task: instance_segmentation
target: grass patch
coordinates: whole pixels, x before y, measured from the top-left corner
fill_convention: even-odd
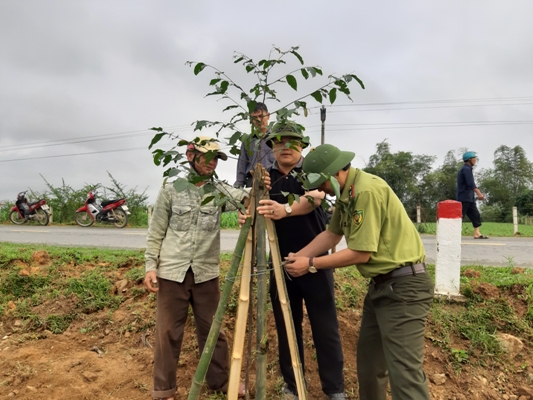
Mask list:
[[[482,226],[480,229],[484,235],[496,237],[514,237],[514,228],[513,224],[507,223],[483,222]],[[428,223],[422,223],[416,226],[420,234],[436,235],[436,223],[426,222]],[[526,237],[533,237],[533,225],[518,225],[519,236]],[[462,236],[473,236],[474,232],[471,222],[463,222],[462,227]]]
[[[22,329],[29,331],[40,331],[46,329],[56,333],[64,332],[73,321],[81,321],[81,332],[101,331],[111,326],[113,312],[128,296],[136,300],[125,306],[129,320],[121,326],[113,326],[113,330],[119,332],[138,332],[153,328],[155,323],[154,302],[155,296],[147,294],[142,285],[144,274],[144,256],[142,251],[132,251],[5,244],[0,247],[0,323],[11,327],[14,319],[23,319]],[[427,339],[445,352],[449,362],[459,371],[466,365],[504,364],[508,362],[496,338],[498,332],[509,333],[529,343],[533,338],[533,269],[514,269],[510,267],[493,267],[471,266],[462,268],[461,281],[461,292],[466,298],[466,303],[456,303],[436,298],[430,310],[426,334]],[[368,281],[359,274],[354,267],[335,270],[336,302],[339,314],[352,315],[354,310],[360,310],[366,293]],[[32,270],[32,253],[38,250],[46,250],[51,257],[51,265],[38,267],[37,272],[29,275],[19,274],[23,268]],[[221,258],[221,287],[229,268],[233,253],[222,253]],[[230,314],[236,313],[239,280],[232,291],[227,309]],[[125,293],[115,291],[112,283],[126,277],[131,284]],[[496,288],[489,297],[482,291],[484,287]],[[63,308],[57,309],[48,306],[62,301]],[[429,265],[429,272],[434,277],[434,265]]]
[[[239,229],[238,222],[238,215],[237,211],[233,211],[231,212],[225,212],[221,214],[221,228],[224,229]]]
[[[82,312],[90,313],[107,308],[116,308],[122,302],[122,298],[111,293],[112,285],[108,279],[103,275],[101,271],[93,270],[82,274],[81,278],[75,278],[69,279],[68,284],[67,295],[74,294],[77,296],[79,301],[78,306]]]

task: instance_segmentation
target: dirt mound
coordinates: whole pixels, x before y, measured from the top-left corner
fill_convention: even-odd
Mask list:
[[[141,281],[126,276],[129,268],[123,266],[109,273],[110,292],[122,298],[119,307],[79,313],[79,296],[58,295],[53,301],[45,302],[31,308],[34,318],[22,318],[14,315],[15,303],[7,306],[0,320],[0,398],[68,400],[117,399],[149,399],[152,386],[153,338],[155,315],[155,298],[143,291]],[[513,352],[508,354],[505,362],[485,360],[482,367],[477,361],[477,355],[467,355],[469,337],[453,336],[448,344],[437,338],[435,332],[442,328],[429,321],[431,325],[426,332],[425,367],[433,400],[502,399],[533,400],[533,358],[529,341],[521,340],[523,347],[518,347],[518,338],[506,337]],[[361,320],[360,299],[351,304],[339,308],[338,316],[345,357],[345,378],[346,390],[350,399],[358,399],[355,349]],[[188,319],[178,371],[178,399],[186,399],[199,357],[193,322]],[[323,399],[313,343],[307,319],[304,326],[305,338],[305,372],[310,400]],[[269,341],[268,351],[267,390],[269,399],[277,399],[282,384],[277,363],[277,340],[273,318],[269,313],[268,320]],[[503,299],[518,313],[526,314],[520,297],[527,294],[526,287],[517,285]],[[485,298],[493,299],[505,296],[495,286],[483,283],[475,286],[474,291]],[[31,265],[16,265],[19,269],[39,274],[37,269],[52,262],[42,254],[35,257]],[[63,272],[73,277],[94,269],[94,264],[63,267]],[[234,308],[230,305],[224,324],[230,343],[233,335]],[[247,366],[245,362],[242,369],[250,371],[251,389],[253,394],[254,362]],[[441,306],[460,312],[464,304],[447,303]],[[203,391],[202,399],[222,399]],[[445,348],[452,348],[452,357]]]

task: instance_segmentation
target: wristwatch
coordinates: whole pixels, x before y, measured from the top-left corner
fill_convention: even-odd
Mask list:
[[[292,213],[292,209],[290,205],[287,203],[285,203],[284,206],[285,210],[288,216],[289,215]]]
[[[310,257],[309,260],[309,267],[308,269],[310,273],[316,273],[317,271],[317,269],[313,264],[314,257]]]

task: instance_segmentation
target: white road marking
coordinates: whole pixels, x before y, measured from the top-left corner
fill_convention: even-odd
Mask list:
[[[50,231],[34,230],[9,230],[12,232],[20,232],[37,233],[47,233]]]
[[[483,243],[463,242],[462,245],[474,245],[491,246],[506,246],[506,244],[504,243]]]

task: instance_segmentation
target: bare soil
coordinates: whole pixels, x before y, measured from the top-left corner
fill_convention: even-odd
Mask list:
[[[119,399],[150,399],[153,361],[153,323],[155,312],[153,299],[140,291],[141,283],[124,281],[125,267],[112,275],[116,283],[114,291],[126,299],[115,311],[103,310],[96,313],[79,315],[62,334],[53,334],[44,327],[36,329],[31,321],[13,318],[10,306],[0,320],[0,399]],[[425,370],[428,377],[432,399],[488,399],[533,400],[533,360],[531,344],[525,340],[522,352],[508,358],[505,362],[493,361],[479,367],[475,357],[458,367],[440,345],[432,338],[428,327],[426,342]],[[345,357],[345,374],[346,390],[350,399],[358,399],[355,351],[361,317],[360,310],[339,311],[339,322]],[[186,399],[199,357],[193,324],[189,319],[178,369],[178,399]],[[306,378],[309,400],[323,399],[309,326],[305,325]],[[277,339],[272,315],[268,319],[269,341],[267,386],[270,399],[277,399],[281,382],[276,360]],[[76,299],[60,297],[55,301],[37,306],[32,312],[40,315],[63,314],[74,311]],[[24,274],[38,273],[39,268],[49,262],[44,254],[36,257],[32,265],[19,265]],[[225,329],[231,344],[234,314],[229,312],[225,321]],[[457,349],[468,349],[468,344],[465,338],[455,337],[453,347]],[[498,289],[483,285],[479,290],[485,296],[497,296]],[[514,295],[507,300],[514,305],[517,312],[524,312],[522,302]],[[94,265],[78,266],[72,269],[73,276]],[[253,398],[253,363],[251,369],[251,398]],[[204,391],[202,399],[221,398],[213,396]],[[462,307],[449,303],[446,307]]]

